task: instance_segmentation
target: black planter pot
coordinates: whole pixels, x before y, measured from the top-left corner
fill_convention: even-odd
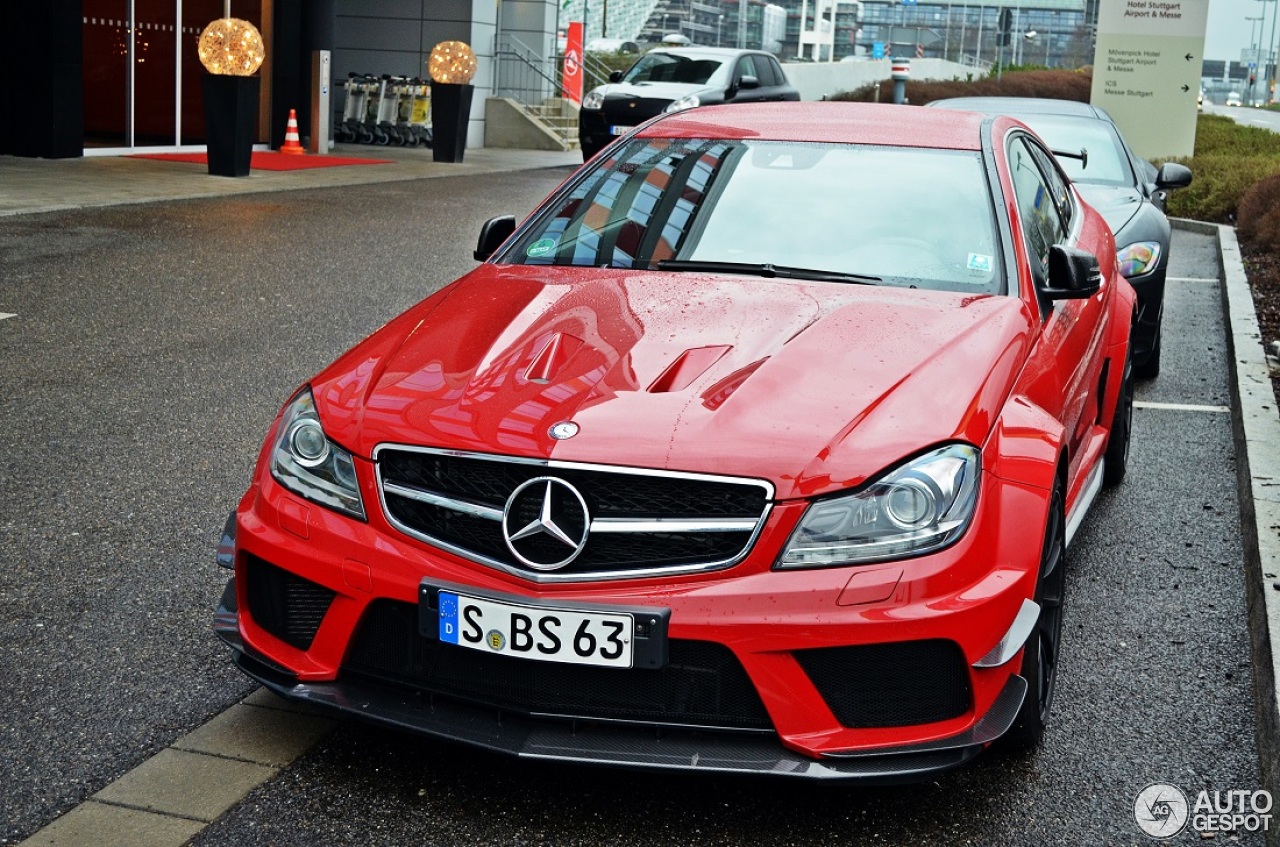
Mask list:
[[[469,84],[463,85],[439,83],[432,83],[433,160],[439,162],[462,162],[464,157],[474,86]]]
[[[208,151],[208,171],[210,175],[237,177],[249,175],[253,139],[257,121],[261,81],[256,77],[205,74],[203,81],[204,108]]]

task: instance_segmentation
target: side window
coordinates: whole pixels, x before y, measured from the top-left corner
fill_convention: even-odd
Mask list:
[[[1051,154],[1037,146],[1031,145],[1031,149],[1043,172],[1058,210],[1067,230],[1069,230],[1074,216],[1074,209],[1072,195],[1065,179],[1059,171]]]
[[[744,76],[751,76],[760,79],[759,73],[758,73],[752,56],[748,55],[742,55],[737,64],[736,75],[739,79]]]
[[[1050,247],[1065,240],[1066,230],[1052,189],[1041,170],[1032,149],[1024,138],[1017,138],[1009,146],[1009,162],[1014,191],[1032,272],[1038,284],[1046,281]]]
[[[784,86],[789,84],[786,76],[778,62],[777,59],[770,57],[769,62],[773,70],[774,78],[774,84],[780,86]]]
[[[755,65],[759,73],[759,79],[762,87],[773,87],[779,85],[780,83],[776,76],[772,61],[764,57],[756,57]]]

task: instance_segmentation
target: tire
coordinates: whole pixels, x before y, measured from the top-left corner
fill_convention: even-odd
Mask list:
[[[1161,365],[1162,325],[1157,330],[1155,340],[1151,351],[1147,358],[1142,362],[1133,366],[1133,373],[1135,377],[1145,380],[1154,379],[1159,375]]]
[[[1119,485],[1125,478],[1130,448],[1133,406],[1133,369],[1127,361],[1126,366],[1110,431],[1108,445],[1104,457],[1103,484],[1109,487]]]
[[[1066,561],[1064,497],[1062,480],[1058,480],[1052,493],[1034,601],[1040,606],[1040,615],[1024,649],[1020,673],[1028,684],[1028,691],[1014,723],[1004,738],[1011,747],[1022,749],[1033,749],[1041,743],[1053,700],[1060,654]]]

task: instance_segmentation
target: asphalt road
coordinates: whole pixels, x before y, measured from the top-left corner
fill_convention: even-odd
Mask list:
[[[1213,104],[1206,104],[1205,111],[1214,114],[1224,115],[1243,125],[1260,127],[1273,132],[1280,132],[1280,112],[1260,108],[1240,107],[1229,107]]]
[[[496,213],[524,213],[567,172],[553,170],[21,216],[0,220],[0,313],[17,313],[0,321],[0,785],[1,843],[20,840],[252,690],[210,631],[212,612],[226,575],[212,563],[217,533],[243,488],[268,423],[296,385],[377,326],[467,268],[480,221]],[[1028,757],[991,750],[970,766],[914,788],[849,790],[743,779],[677,777],[524,763],[355,724],[345,725],[196,838],[196,845],[499,845],[1148,844],[1133,822],[1133,800],[1148,783],[1246,790],[1259,787],[1230,416],[1208,409],[1138,408],[1131,468],[1125,485],[1101,497],[1072,547],[1064,655],[1055,714],[1042,750]],[[1229,405],[1224,332],[1215,282],[1174,281],[1167,296],[1164,375],[1139,389],[1140,402],[1210,406]],[[1218,276],[1210,238],[1178,232],[1172,276],[1197,279]],[[1172,843],[1199,843],[1187,832]]]

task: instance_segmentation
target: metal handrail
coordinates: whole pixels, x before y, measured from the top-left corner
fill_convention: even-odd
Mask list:
[[[558,57],[546,58],[539,55],[516,37],[508,35],[503,37],[497,47],[498,71],[495,92],[496,96],[508,96],[526,106],[541,104],[546,98],[558,95],[560,86],[559,79],[560,66]]]
[[[576,120],[566,120],[563,112],[548,114],[544,108],[550,101],[558,100],[561,94],[561,76],[563,56],[542,57],[515,36],[506,35],[499,41],[496,51],[498,73],[494,92],[495,96],[508,98],[519,104],[527,116],[561,139],[567,148],[577,141]]]

